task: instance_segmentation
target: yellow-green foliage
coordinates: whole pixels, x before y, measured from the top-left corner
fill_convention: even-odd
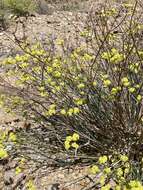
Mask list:
[[[29,13],[33,12],[36,8],[35,4],[33,0],[2,0],[5,7],[7,9],[16,16],[28,16]]]

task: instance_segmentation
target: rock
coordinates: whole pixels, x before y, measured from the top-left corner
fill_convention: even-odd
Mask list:
[[[49,4],[46,4],[48,3],[44,0],[38,0],[37,2],[38,8],[36,12],[39,14],[52,14],[52,11],[53,13],[52,6],[51,8]]]
[[[14,184],[12,185],[12,189],[14,190],[15,189],[22,184],[23,181],[26,177],[26,175],[22,173],[21,173],[17,175],[16,175],[14,180]]]
[[[15,174],[13,170],[8,170],[10,171],[5,171],[4,176],[4,184],[7,186],[11,185],[15,182],[14,181]]]
[[[50,187],[47,187],[47,190],[60,190],[59,186],[61,185],[59,183],[55,183],[48,186]]]
[[[7,164],[5,169],[8,170],[15,169],[18,165],[19,164],[18,161],[14,160],[11,160],[10,162],[10,159],[8,164]]]

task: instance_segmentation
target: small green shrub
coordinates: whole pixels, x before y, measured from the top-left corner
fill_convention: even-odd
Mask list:
[[[7,24],[6,13],[7,13],[6,9],[4,5],[4,1],[2,0],[0,2],[0,28],[4,30],[7,28]]]
[[[29,14],[33,13],[34,10],[35,12],[36,6],[36,5],[33,0],[4,0],[4,3],[7,9],[14,15],[18,17],[25,16],[23,17],[29,16]]]

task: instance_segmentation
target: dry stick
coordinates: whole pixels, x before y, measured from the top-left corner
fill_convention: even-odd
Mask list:
[[[114,25],[116,21],[116,19],[113,24],[113,28],[110,29],[104,37],[104,38],[100,47],[99,48],[94,60],[91,66],[91,75],[92,77],[92,72],[94,65],[95,64],[98,57],[100,53],[104,46],[104,44],[106,41],[111,32],[115,30],[117,28],[123,23],[127,16],[126,14],[123,19],[120,21],[118,25],[114,27]],[[94,82],[95,76],[94,74],[93,80]]]

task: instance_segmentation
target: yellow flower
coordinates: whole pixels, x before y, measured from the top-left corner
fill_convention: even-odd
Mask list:
[[[39,90],[40,91],[44,91],[46,89],[44,88],[46,87],[42,86],[38,88]]]
[[[108,52],[103,52],[101,56],[103,60],[104,59],[109,61],[111,57],[111,54]]]
[[[55,109],[56,107],[56,105],[55,104],[51,104],[49,107],[49,109]]]
[[[124,171],[125,174],[128,174],[130,170],[128,169],[130,168],[126,168]]]
[[[66,138],[66,142],[67,141],[71,142],[73,139],[73,137],[71,136],[67,136]]]
[[[54,76],[58,78],[61,77],[62,74],[58,71],[56,71],[52,74],[54,74]]]
[[[56,82],[54,81],[52,81],[50,82],[51,86],[55,86],[56,84]]]
[[[86,93],[83,91],[81,91],[80,94],[83,95]]]
[[[68,150],[70,150],[68,149],[72,146],[70,146],[70,142],[66,140],[65,143],[65,149]]]
[[[22,61],[22,57],[21,56],[17,54],[15,57],[15,60],[18,62]]]
[[[67,113],[69,116],[72,116],[74,112],[73,108],[70,108]]]
[[[107,87],[111,85],[111,81],[108,79],[106,80],[104,80],[103,83],[105,87]]]
[[[64,44],[64,40],[62,39],[57,39],[56,44],[59,45],[63,45]]]
[[[112,88],[111,93],[115,95],[116,93],[117,95],[118,89],[117,88]]]
[[[80,89],[85,87],[85,84],[84,83],[80,83],[77,87]]]
[[[130,83],[127,77],[123,77],[121,80],[121,81],[126,88],[128,85],[129,87]]]
[[[110,174],[111,173],[111,169],[108,167],[106,167],[105,169],[104,167],[104,171],[106,174]]]
[[[22,172],[22,169],[20,167],[16,167],[15,171],[16,175],[17,175]]]
[[[137,101],[141,102],[140,101],[142,100],[142,96],[140,95],[137,96]]]
[[[40,96],[43,97],[44,97],[48,96],[47,92],[40,92]]]
[[[9,134],[9,140],[15,142],[17,139],[16,135],[12,132]]]
[[[1,159],[8,157],[8,156],[7,152],[4,148],[0,147],[0,158],[3,158]]]
[[[75,99],[75,104],[78,105],[83,105],[84,101],[83,99],[77,98],[79,99]]]
[[[100,178],[99,183],[100,181],[100,183],[102,187],[105,183],[105,179],[106,179],[104,175],[103,174]]]
[[[25,63],[25,62],[19,65],[21,66],[19,67],[23,68],[23,69],[28,67],[29,65],[29,63]]]
[[[92,166],[90,170],[92,174],[96,174],[100,172],[100,170],[98,166],[97,165],[93,165],[95,166]]]
[[[113,63],[117,63],[122,61],[124,57],[123,55],[117,52],[117,53],[113,55],[110,59],[110,62]]]
[[[52,66],[55,68],[59,68],[61,66],[61,62],[57,59],[56,58],[53,62]]]
[[[118,168],[116,172],[117,176],[119,177],[123,176],[123,172],[122,168]]]
[[[77,149],[79,148],[79,145],[75,142],[70,145],[74,148]]]
[[[36,190],[37,189],[34,184],[33,181],[34,180],[29,180],[27,184],[26,185],[27,190]]]
[[[74,133],[72,137],[72,140],[75,141],[79,140],[79,134],[75,133]]]
[[[48,110],[47,115],[51,116],[55,114],[56,114],[56,110],[54,109],[49,109],[49,112]]]
[[[104,155],[104,156],[99,157],[99,163],[102,164],[106,163],[108,159],[107,156]]]
[[[129,92],[132,93],[136,90],[134,89],[136,88],[132,87],[130,89],[129,87]]]
[[[138,89],[139,87],[140,89],[140,85],[138,83],[135,87]]]
[[[26,160],[27,159],[23,158],[20,160],[20,164],[23,164],[21,165],[25,164]]]
[[[128,163],[127,161],[124,165],[125,167],[129,169],[130,167],[129,161]]]
[[[142,187],[141,183],[139,181],[135,180],[131,180],[129,183],[129,186],[133,188],[136,187]]]
[[[59,86],[55,86],[55,89],[58,93],[61,89],[61,87]]]
[[[74,107],[73,109],[73,113],[76,114],[77,114],[81,111],[80,110],[78,107]]]
[[[48,65],[46,69],[47,73],[52,73],[53,72],[53,68],[49,66]]]
[[[85,53],[83,57],[84,60],[86,61],[90,61],[95,57],[91,55],[90,55],[86,53]]]
[[[128,156],[124,155],[121,155],[120,158],[121,161],[126,162],[128,161]]]
[[[45,80],[47,83],[51,83],[52,81],[53,80],[49,77],[46,79]]]
[[[36,50],[36,55],[39,56],[43,55],[45,52],[44,50]]]
[[[106,185],[102,187],[101,186],[101,190],[110,190],[111,189],[111,185],[109,184]]]
[[[95,81],[92,83],[94,87],[97,86],[97,82]]]
[[[63,109],[59,112],[63,115],[66,115],[66,111],[67,110]]]
[[[115,188],[115,190],[121,190],[121,186],[120,185],[116,185]]]

